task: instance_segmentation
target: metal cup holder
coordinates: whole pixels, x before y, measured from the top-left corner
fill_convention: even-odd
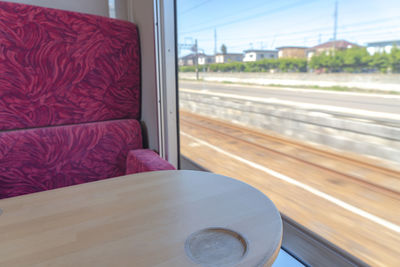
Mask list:
[[[185,249],[188,256],[192,261],[203,266],[212,266],[214,267],[231,266],[236,264],[244,258],[248,251],[248,244],[245,238],[236,232],[223,228],[207,228],[202,230],[201,230],[194,233],[189,236],[185,243]]]

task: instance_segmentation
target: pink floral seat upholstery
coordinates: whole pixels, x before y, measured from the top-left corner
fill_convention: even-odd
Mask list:
[[[12,3],[0,2],[0,198],[4,198],[86,182],[123,175],[127,172],[127,157],[130,150],[142,149],[142,136],[139,122],[140,116],[140,57],[137,27],[132,23],[91,15]],[[148,151],[149,158],[142,158],[152,163],[139,163],[135,161],[128,161],[130,173],[149,170],[169,169],[173,167],[152,151]],[[149,165],[147,169],[143,169],[143,165]]]

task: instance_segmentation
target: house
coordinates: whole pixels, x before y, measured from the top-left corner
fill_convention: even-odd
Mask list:
[[[278,58],[295,58],[300,59],[308,57],[306,53],[307,47],[293,46],[283,46],[285,47],[280,47],[276,48],[278,51]]]
[[[237,62],[242,62],[243,58],[243,54],[241,53],[229,53],[225,54],[217,54],[215,57],[215,63],[220,63]]]
[[[381,53],[383,52],[390,53],[393,47],[395,46],[400,47],[400,40],[394,40],[390,41],[386,41],[376,42],[367,43],[367,51],[372,55],[376,53]]]
[[[196,65],[196,54],[189,54],[185,56],[179,58],[178,63],[179,66],[192,66]]]
[[[203,54],[199,54],[198,60],[198,64],[201,65],[203,65],[215,63],[215,56]]]
[[[278,51],[274,50],[259,50],[249,49],[251,50],[246,50],[244,51],[245,55],[243,61],[244,62],[251,62],[263,59],[274,59],[278,57]]]
[[[354,43],[349,42],[345,40],[337,40],[335,41],[329,41],[307,49],[307,58],[310,59],[314,55],[318,55],[324,53],[325,53],[329,54],[332,50],[336,49],[337,50],[343,50],[355,47],[362,47]]]

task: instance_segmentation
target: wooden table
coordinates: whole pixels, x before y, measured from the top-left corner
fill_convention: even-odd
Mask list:
[[[12,198],[0,200],[0,208],[3,212],[0,216],[0,266],[175,266],[271,266],[279,251],[282,235],[282,223],[279,213],[271,201],[259,191],[248,185],[233,179],[211,173],[190,171],[161,171],[126,176]]]

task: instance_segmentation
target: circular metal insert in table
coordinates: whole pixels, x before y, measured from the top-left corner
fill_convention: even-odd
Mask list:
[[[196,263],[206,266],[231,266],[240,262],[245,256],[248,250],[248,244],[244,237],[237,233],[228,229],[222,228],[207,228],[190,235],[185,244],[186,254]]]

